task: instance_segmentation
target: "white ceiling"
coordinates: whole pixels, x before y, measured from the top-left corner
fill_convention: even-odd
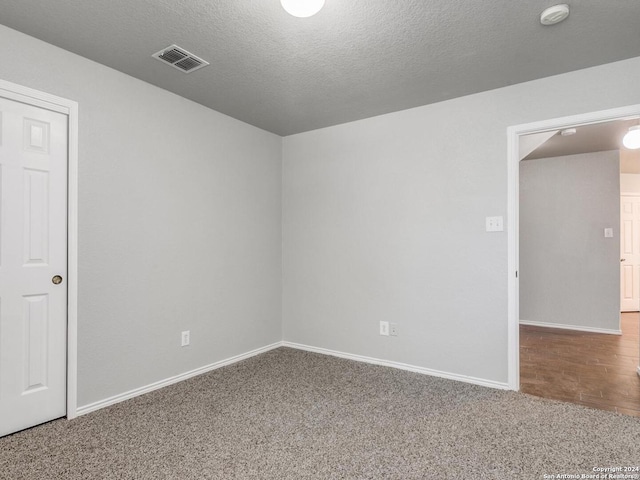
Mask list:
[[[277,0],[0,0],[0,23],[109,66],[244,121],[283,136],[417,106],[640,55],[640,0],[569,0],[571,14],[568,20],[551,28],[539,24],[539,12],[556,2],[543,0],[327,0],[324,9],[313,18],[299,19],[286,14]],[[186,75],[150,57],[154,52],[174,43],[209,61],[212,65]]]

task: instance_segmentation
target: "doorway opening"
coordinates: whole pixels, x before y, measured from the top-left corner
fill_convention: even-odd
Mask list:
[[[634,230],[620,220],[620,212],[625,211],[623,191],[635,173],[625,172],[619,153],[621,136],[606,130],[617,128],[624,133],[628,123],[637,124],[640,117],[640,105],[516,126],[508,128],[509,148],[509,383],[512,389],[640,416],[638,313],[621,313],[624,297],[639,288],[636,273],[640,268],[624,268],[624,241],[639,243],[640,229]],[[609,137],[613,144],[594,146],[599,140],[596,132]]]

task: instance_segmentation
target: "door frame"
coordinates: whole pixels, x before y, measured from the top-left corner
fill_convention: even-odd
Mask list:
[[[623,107],[557,118],[507,127],[508,194],[507,215],[508,249],[508,385],[511,390],[520,390],[519,344],[519,216],[519,136],[551,130],[558,130],[570,127],[580,126],[627,118],[640,116],[640,104]],[[640,375],[640,365],[638,371]]]
[[[0,79],[0,97],[64,114],[68,117],[68,154],[67,158],[68,166],[67,191],[67,247],[68,261],[67,270],[67,339],[66,418],[71,419],[77,417],[77,335],[78,273],[78,103],[67,99]]]

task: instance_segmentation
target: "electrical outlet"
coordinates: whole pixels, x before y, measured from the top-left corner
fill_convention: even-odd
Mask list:
[[[393,336],[398,336],[398,324],[396,323],[390,323],[390,335]]]
[[[380,321],[379,327],[380,331],[380,335],[387,336],[389,336],[389,322],[385,321]]]
[[[184,347],[190,345],[190,332],[188,329],[187,331],[183,331],[181,334],[181,346]]]

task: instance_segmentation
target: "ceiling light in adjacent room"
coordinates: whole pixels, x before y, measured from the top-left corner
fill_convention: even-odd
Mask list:
[[[322,8],[324,6],[325,0],[281,0],[281,4],[286,11],[293,16],[303,18],[312,16],[319,12]]]
[[[544,25],[553,25],[561,22],[566,19],[569,15],[569,6],[566,4],[560,4],[548,8],[544,10],[541,14],[540,18],[540,22]]]
[[[636,125],[629,128],[629,130],[626,134],[623,139],[623,145],[628,149],[640,149],[640,125]]]
[[[560,134],[562,135],[560,136],[570,136],[576,134],[577,130],[574,128],[569,128],[567,129],[561,130]]]

